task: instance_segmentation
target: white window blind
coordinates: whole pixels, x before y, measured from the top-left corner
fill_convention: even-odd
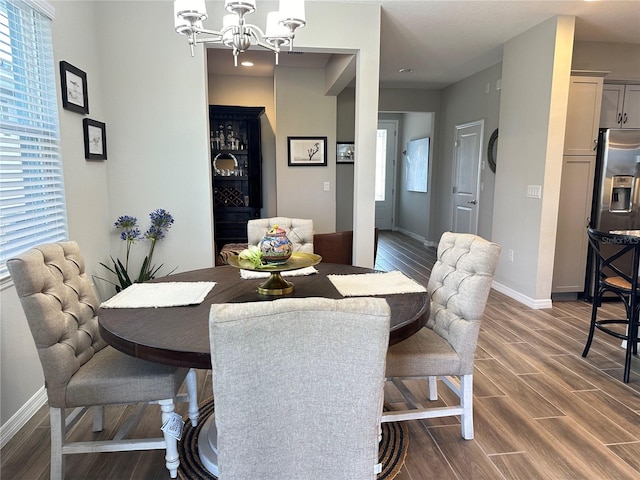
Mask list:
[[[46,3],[20,0],[0,0],[0,279],[7,277],[6,259],[42,243],[67,239],[67,228],[62,166],[59,144],[59,132],[54,65],[49,18],[52,12]]]

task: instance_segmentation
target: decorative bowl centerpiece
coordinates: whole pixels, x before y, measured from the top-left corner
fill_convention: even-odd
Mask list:
[[[270,264],[283,264],[289,259],[292,253],[293,249],[291,241],[288,238],[284,229],[278,227],[278,225],[273,225],[273,226],[260,241],[258,246],[262,254],[262,257],[264,261]]]

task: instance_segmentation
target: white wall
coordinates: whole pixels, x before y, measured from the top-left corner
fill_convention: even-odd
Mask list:
[[[354,180],[354,164],[346,163],[336,164],[336,231],[345,231],[352,230],[353,226],[353,202]],[[346,88],[337,96],[337,110],[336,141],[344,143],[353,142],[355,137],[355,89],[351,88]]]
[[[105,109],[103,121],[107,122],[108,136],[109,212],[114,221],[119,215],[128,214],[136,216],[145,230],[149,224],[148,213],[162,207],[173,215],[175,222],[165,239],[157,245],[154,261],[166,265],[161,274],[174,269],[184,271],[213,265],[212,193],[210,179],[207,81],[204,48],[198,47],[194,58],[190,57],[185,38],[176,34],[172,29],[173,3],[140,1],[114,2],[98,2],[98,48],[95,53],[101,62]],[[112,249],[118,255],[122,254],[123,243],[114,231],[111,235]],[[140,247],[137,252],[146,254],[146,248]],[[104,235],[109,230],[96,233]]]
[[[434,113],[426,113],[410,112],[402,114],[398,136],[398,151],[397,155],[398,165],[396,172],[397,177],[395,184],[396,192],[395,227],[401,231],[415,235],[419,238],[427,240],[431,237],[429,236],[431,201],[434,185],[434,152],[437,145],[435,134]],[[406,154],[401,153],[407,151],[408,142],[429,136],[428,181],[427,192],[415,192],[407,190],[406,181]]]
[[[432,122],[433,127],[431,148],[432,152],[431,162],[437,162],[437,120],[439,116],[440,102],[440,91],[417,89],[379,89],[379,118],[392,118],[388,115],[395,113],[399,114],[406,112],[428,112],[434,115]],[[348,198],[353,195],[353,176],[354,166],[349,164],[337,165],[336,177],[337,193],[337,230],[351,230],[353,222],[353,212],[348,210],[353,206],[353,201]],[[338,97],[338,114],[337,133],[338,141],[354,140],[355,91],[347,87]],[[424,221],[425,228],[429,221],[426,217]],[[393,116],[399,120],[402,116]]]
[[[488,142],[492,133],[498,126],[500,103],[500,92],[497,88],[497,81],[502,77],[502,63],[499,63],[442,90],[442,112],[440,126],[439,161],[436,165],[436,175],[438,179],[435,183],[432,218],[431,237],[436,243],[444,231],[451,229],[452,205],[452,192],[455,131],[455,126],[479,120],[484,120],[484,132],[482,149],[483,167],[480,171],[481,189],[478,200],[478,234],[484,238],[491,239],[492,235],[491,229],[494,200],[495,173],[488,167],[486,154]]]
[[[336,220],[335,190],[336,154],[336,96],[324,96],[324,77],[322,69],[281,68],[275,71],[277,125],[276,156],[277,195],[278,215],[293,218],[313,218],[315,233],[335,232]],[[288,166],[288,136],[327,137],[326,151],[327,159],[327,166]],[[330,190],[324,191],[324,182],[329,182]]]
[[[505,44],[503,59],[500,111],[500,138],[498,146],[499,165],[497,169],[492,231],[492,239],[501,245],[503,250],[493,283],[510,295],[534,307],[548,307],[550,302],[560,180],[575,17],[560,16],[549,20],[527,31]],[[527,198],[527,185],[542,185],[542,200]],[[508,250],[514,250],[514,262],[508,261]]]

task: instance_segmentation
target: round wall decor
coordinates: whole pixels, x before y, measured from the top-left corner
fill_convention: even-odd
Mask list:
[[[489,139],[487,153],[487,158],[489,166],[492,172],[496,173],[496,162],[497,148],[498,132],[498,128],[496,128]]]

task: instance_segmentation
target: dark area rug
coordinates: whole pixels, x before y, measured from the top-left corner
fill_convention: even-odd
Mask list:
[[[180,464],[178,475],[181,480],[216,480],[217,477],[208,472],[202,464],[198,455],[198,447],[197,443],[200,430],[205,421],[214,411],[214,402],[212,397],[199,405],[200,416],[196,427],[192,427],[187,415],[185,419],[185,426],[182,438],[178,445]],[[391,480],[399,473],[403,465],[408,447],[409,436],[407,427],[401,422],[382,423],[382,437],[379,450],[379,460],[382,464],[382,472],[377,476],[377,480]]]

